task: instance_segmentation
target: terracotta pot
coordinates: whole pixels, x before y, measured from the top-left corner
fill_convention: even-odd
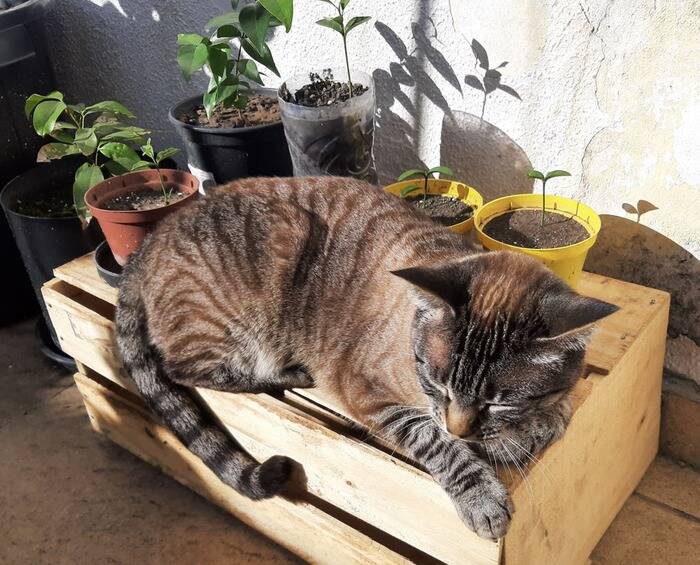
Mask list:
[[[192,174],[183,171],[161,169],[160,173],[166,186],[176,188],[188,196],[164,207],[142,211],[136,210],[122,211],[102,209],[101,205],[116,197],[126,193],[147,189],[160,192],[161,188],[157,170],[148,170],[131,173],[108,179],[90,188],[85,195],[85,202],[92,215],[98,221],[116,261],[123,266],[132,252],[136,250],[145,237],[161,219],[193,201],[198,194],[199,182]]]

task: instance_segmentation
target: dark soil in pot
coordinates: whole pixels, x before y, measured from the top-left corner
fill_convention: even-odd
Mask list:
[[[106,210],[117,210],[121,211],[134,210],[145,211],[164,207],[177,202],[188,196],[188,194],[182,192],[175,188],[166,187],[167,196],[161,192],[154,191],[148,188],[134,191],[119,195],[101,204],[101,207]]]
[[[322,77],[316,73],[310,73],[310,80],[311,82],[296,90],[294,94],[291,94],[285,84],[280,91],[280,95],[284,101],[308,107],[314,107],[329,106],[340,102],[344,102],[353,97],[361,96],[369,88],[361,84],[353,84],[352,95],[348,83],[335,81],[332,74],[326,74]]]
[[[449,226],[457,224],[467,220],[472,216],[474,212],[473,208],[459,199],[435,194],[429,194],[425,196],[413,196],[406,199],[412,206],[428,216],[434,221],[442,225]]]
[[[26,200],[18,199],[15,204],[14,209],[17,213],[27,216],[42,218],[68,218],[75,217],[76,214],[73,200],[70,194],[51,194],[37,200]]]
[[[517,210],[505,213],[492,219],[482,228],[484,233],[490,237],[507,244],[532,249],[545,249],[562,247],[575,244],[587,239],[590,235],[586,229],[572,217],[552,212],[545,212],[545,221],[543,226],[541,222],[542,214],[541,210]]]
[[[281,118],[278,101],[275,97],[259,94],[255,94],[249,98],[246,107],[242,109],[219,106],[214,109],[211,117],[207,116],[205,109],[202,105],[197,106],[179,116],[180,121],[192,125],[214,128],[233,128],[257,126],[279,122]]]

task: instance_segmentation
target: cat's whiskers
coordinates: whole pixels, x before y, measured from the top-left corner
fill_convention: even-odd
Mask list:
[[[507,436],[502,436],[513,444],[516,448],[520,449],[531,462],[539,467],[541,467],[547,479],[550,483],[554,483],[553,479],[548,466],[543,460],[537,457],[532,453],[511,437]]]
[[[499,439],[500,442],[503,449],[511,461],[522,478],[526,486],[531,504],[534,504],[535,502],[534,492],[531,484],[518,461],[516,456],[514,455],[503,441]]]

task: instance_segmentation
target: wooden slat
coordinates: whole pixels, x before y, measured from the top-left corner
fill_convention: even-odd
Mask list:
[[[259,501],[251,501],[220,482],[206,466],[183,446],[168,430],[154,423],[143,409],[78,372],[74,378],[82,396],[94,429],[139,457],[155,465],[184,485],[210,500],[251,526],[310,562],[331,564],[408,563],[403,557],[306,501],[290,501],[280,497]]]
[[[622,309],[601,321],[596,327],[592,340],[587,349],[586,362],[593,373],[606,374],[618,364],[638,335],[655,316],[668,305],[669,295],[665,292],[590,273],[583,273],[578,289],[581,294],[607,301],[618,306]]]
[[[54,269],[54,276],[59,279],[64,281],[109,303],[116,304],[118,291],[117,289],[109,286],[99,277],[93,258],[95,253],[89,253]]]

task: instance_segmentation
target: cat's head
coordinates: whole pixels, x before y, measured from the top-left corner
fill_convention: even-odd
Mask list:
[[[591,335],[591,324],[616,311],[616,306],[577,294],[549,270],[532,258],[509,252],[493,252],[467,256],[461,261],[404,269],[393,273],[411,283],[418,307],[414,323],[414,352],[418,376],[423,390],[430,397],[434,415],[449,433],[461,437],[494,439],[543,408],[564,398],[582,374],[585,347]]]

